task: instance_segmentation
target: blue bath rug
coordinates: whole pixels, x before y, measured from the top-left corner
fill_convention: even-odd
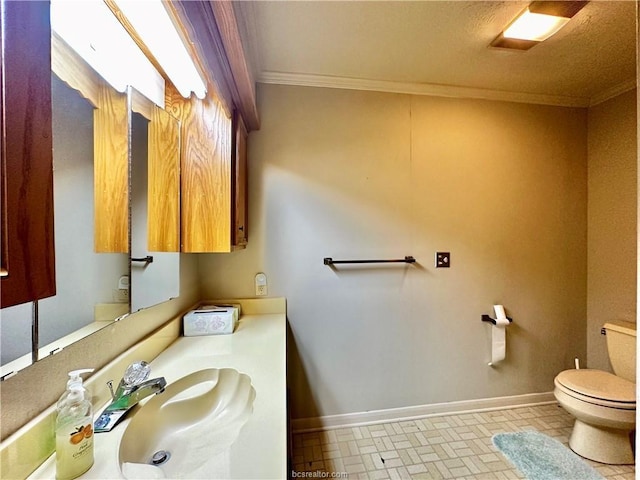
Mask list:
[[[522,431],[520,432],[495,434],[492,438],[493,443],[515,467],[517,467],[528,480],[603,480],[604,478],[580,457],[560,442],[548,436],[536,431]]]

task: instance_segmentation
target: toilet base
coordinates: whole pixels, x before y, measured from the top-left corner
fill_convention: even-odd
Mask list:
[[[630,436],[631,431],[599,427],[587,424],[579,420],[576,420],[569,440],[569,445],[572,450],[579,455],[586,458],[600,463],[621,465],[626,464],[634,464],[634,453],[631,445]]]

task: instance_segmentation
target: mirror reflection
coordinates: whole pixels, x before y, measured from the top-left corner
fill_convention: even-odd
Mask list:
[[[177,227],[169,227],[179,215],[179,125],[177,120],[163,110],[149,102],[133,89],[129,88],[131,111],[130,129],[131,217],[131,312],[166,301],[179,295],[179,276],[180,256],[177,240],[173,245],[166,242],[166,237],[173,229],[177,235]]]
[[[2,309],[0,377],[14,373],[99,329],[124,314],[144,308],[166,301],[179,295],[179,181],[179,121],[132,89],[120,93],[110,86],[57,34],[52,31],[52,109],[54,164],[54,221],[56,276],[56,295],[50,298]],[[154,256],[154,263],[129,261],[138,257]],[[127,119],[126,105],[135,105],[135,112],[129,108]]]
[[[131,255],[120,253],[95,253],[94,194],[94,107],[87,99],[52,74],[54,169],[55,230],[57,294],[53,297],[39,301],[37,319],[39,360],[105,326],[119,316],[164,302],[179,295],[179,276],[180,260],[178,236],[179,196],[179,121],[146,99],[130,88],[128,105],[136,105],[129,112],[129,133],[130,207]],[[32,315],[33,303],[3,309],[2,360],[3,374],[29,366],[32,356]],[[137,260],[150,258],[154,261]]]
[[[94,253],[94,233],[93,106],[54,75],[52,83],[53,121],[55,229],[57,292],[56,296],[39,301],[39,343],[41,347],[73,332],[82,337],[98,329],[129,310],[127,290],[119,288],[121,278],[128,276],[127,254],[118,253]]]
[[[38,360],[66,345],[95,331],[129,310],[128,290],[118,288],[121,277],[128,277],[128,255],[119,253],[94,254],[94,132],[93,123],[94,107],[75,90],[52,74],[52,107],[54,166],[54,223],[56,259],[56,296],[38,301]],[[29,303],[2,310],[2,365],[20,359],[17,369],[30,364],[32,344],[31,331],[33,305]]]

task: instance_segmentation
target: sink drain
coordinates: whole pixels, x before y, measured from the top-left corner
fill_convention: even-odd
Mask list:
[[[165,463],[169,460],[171,456],[170,452],[163,450],[162,450],[155,452],[152,457],[150,464],[156,466],[161,465]]]

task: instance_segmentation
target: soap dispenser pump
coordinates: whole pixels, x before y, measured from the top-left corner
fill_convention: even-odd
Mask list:
[[[83,385],[81,374],[95,371],[92,369],[78,369],[70,372],[66,390],[62,395],[57,403],[56,432],[56,480],[68,480],[78,477],[90,469],[94,461],[93,434],[93,412],[90,395]]]

